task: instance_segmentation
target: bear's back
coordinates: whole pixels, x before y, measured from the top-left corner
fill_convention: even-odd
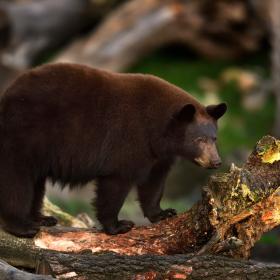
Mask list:
[[[18,154],[22,154],[22,158],[31,157],[30,161],[42,164],[43,160],[57,164],[56,172],[69,174],[69,170],[82,168],[90,174],[93,170],[102,175],[112,173],[119,168],[124,170],[128,168],[136,170],[147,164],[153,156],[151,150],[151,141],[155,146],[175,112],[187,103],[195,103],[197,107],[201,106],[198,102],[182,90],[158,78],[149,75],[135,74],[118,74],[74,64],[50,64],[33,69],[20,76],[5,92],[0,102],[0,111],[2,134],[1,142],[12,150],[14,146],[25,147]],[[58,173],[55,177],[62,177]]]

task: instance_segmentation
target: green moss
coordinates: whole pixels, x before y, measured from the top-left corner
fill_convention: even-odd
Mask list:
[[[246,184],[242,183],[241,182],[240,188],[241,186],[241,192],[243,197],[246,198],[247,198],[253,201],[255,200],[255,198],[252,194],[249,188]]]
[[[258,144],[256,148],[257,150],[258,155],[259,155],[264,163],[269,163],[271,164],[275,162],[280,160],[280,141],[272,138],[271,139],[268,137],[264,137]]]

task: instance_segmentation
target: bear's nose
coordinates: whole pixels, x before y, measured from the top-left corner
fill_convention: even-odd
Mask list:
[[[222,162],[221,159],[215,159],[217,160],[213,160],[212,159],[211,164],[213,168],[217,168],[221,166]]]

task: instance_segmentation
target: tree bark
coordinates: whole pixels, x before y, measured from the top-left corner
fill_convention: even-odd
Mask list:
[[[37,267],[37,272],[72,279],[103,279],[110,276],[115,279],[132,279],[157,279],[158,275],[176,275],[181,274],[189,279],[197,279],[203,275],[209,279],[228,279],[224,277],[230,270],[233,275],[231,279],[243,279],[245,273],[252,273],[252,279],[269,279],[260,277],[280,276],[279,265],[261,265],[251,262],[237,261],[228,258],[210,257],[201,256],[209,254],[240,259],[249,257],[251,249],[262,234],[280,224],[280,198],[279,194],[280,176],[280,141],[270,136],[266,136],[258,142],[254,150],[242,168],[232,167],[229,173],[217,174],[211,177],[203,192],[203,198],[188,211],[177,216],[163,221],[157,224],[135,228],[128,233],[115,236],[109,236],[95,229],[81,229],[56,227],[43,229],[34,239],[20,239],[3,232],[0,233],[0,257],[11,264],[17,266],[33,268]],[[183,256],[174,256],[186,253],[195,255]],[[205,267],[211,268],[206,274]],[[135,278],[138,273],[140,278]],[[222,265],[223,269],[217,269]]]
[[[125,3],[113,12],[103,21],[101,25],[86,38],[75,42],[63,51],[54,61],[78,62],[115,71],[122,71],[130,66],[143,56],[157,48],[171,43],[178,42],[186,45],[201,55],[214,58],[236,57],[258,49],[266,31],[260,18],[256,16],[259,12],[256,5],[252,6],[250,1],[228,1],[162,0],[135,0]]]
[[[233,280],[248,279],[277,279],[280,275],[280,265],[276,264],[264,264],[252,261],[241,261],[219,256],[204,256],[184,255],[162,256],[153,255],[133,256],[126,257],[111,253],[107,253],[99,255],[83,254],[85,255],[61,254],[48,254],[46,258],[50,267],[55,268],[57,278],[80,279],[144,279],[189,279],[198,280],[205,279],[210,280],[229,279]]]

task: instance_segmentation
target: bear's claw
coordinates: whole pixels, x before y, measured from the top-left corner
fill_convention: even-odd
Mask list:
[[[55,226],[58,222],[58,221],[55,217],[51,216],[41,216],[40,219],[39,223],[41,226],[52,227],[50,226]]]
[[[153,223],[155,223],[160,221],[171,217],[177,215],[177,211],[176,210],[172,208],[168,208],[168,209],[163,210],[159,213],[155,215],[154,215],[148,219]]]
[[[111,226],[105,226],[104,229],[105,232],[110,235],[122,234],[127,232],[131,230],[134,225],[135,224],[131,221],[125,220],[120,220],[115,226],[109,225]]]

